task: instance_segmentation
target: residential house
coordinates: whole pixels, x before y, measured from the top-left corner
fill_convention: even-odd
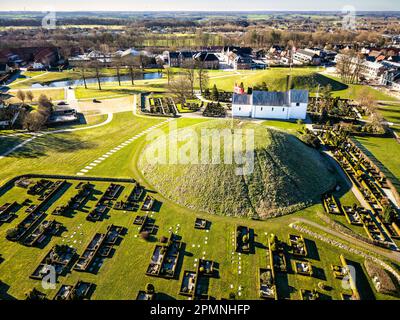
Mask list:
[[[251,55],[252,53],[252,49],[247,47],[224,47],[222,51],[222,54],[224,58],[224,61],[230,66],[237,70],[245,70],[252,69],[252,59]]]
[[[171,67],[178,67],[180,66],[179,53],[180,52],[168,52],[168,66]]]
[[[359,67],[361,75],[365,77],[368,80],[377,80],[381,77],[384,72],[386,68],[385,67],[382,63],[378,62],[373,62],[358,58],[353,58],[351,63],[352,65],[352,71]],[[336,64],[346,57],[342,54],[338,54],[335,59]]]
[[[0,63],[0,75],[4,75],[10,72],[11,70],[11,69],[7,63]]]
[[[290,90],[286,92],[254,91],[250,94],[242,94],[234,93],[232,99],[232,113],[234,117],[240,117],[266,119],[279,119],[284,120],[295,119],[305,119],[308,105],[309,93],[307,90]]]
[[[201,52],[194,55],[194,60],[198,62],[206,69],[218,69],[219,67],[219,60],[217,56],[213,53],[205,52]]]
[[[196,53],[192,51],[181,51],[179,55],[179,63],[181,67],[185,67],[183,66],[193,63],[193,58]]]
[[[310,49],[299,49],[294,53],[293,57],[294,61],[305,65],[320,65],[321,63],[321,58],[319,54],[315,51]]]

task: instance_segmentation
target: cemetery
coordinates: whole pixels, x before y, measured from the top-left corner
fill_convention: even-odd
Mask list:
[[[72,247],[65,245],[56,245],[50,250],[30,276],[31,279],[35,279],[40,280],[48,274],[51,270],[50,268],[54,268],[57,276],[65,276],[70,269],[71,265],[76,257],[76,250]]]
[[[393,186],[392,182],[388,180],[384,174],[360,149],[352,140],[345,135],[328,130],[320,134],[321,141],[332,150],[335,158],[342,167],[344,171],[357,189],[363,196],[368,206],[367,208],[370,212],[377,229],[380,229],[382,235],[377,238],[389,238],[398,235],[398,231],[399,215],[396,209],[387,196],[383,189],[388,189],[393,193],[395,197],[399,198],[397,190]],[[385,225],[391,225],[390,231]],[[374,226],[366,226],[367,229],[372,227]]]
[[[231,224],[231,248],[227,252],[219,243],[213,242],[217,232],[222,235],[225,228],[212,216],[189,218],[183,215],[176,227],[168,229],[175,218],[164,214],[164,207],[155,226],[154,212],[148,212],[131,216],[132,212],[123,212],[110,205],[121,197],[124,201],[133,200],[137,203],[144,198],[144,192],[136,192],[138,184],[128,182],[117,183],[125,189],[116,196],[117,187],[110,188],[110,181],[92,181],[76,179],[72,180],[67,178],[71,187],[57,198],[51,205],[42,206],[42,210],[36,210],[41,203],[37,193],[22,198],[25,208],[30,208],[28,213],[10,225],[15,228],[27,218],[35,217],[35,213],[43,211],[38,222],[18,241],[27,246],[20,246],[30,250],[31,245],[42,249],[50,242],[52,248],[45,257],[39,257],[37,268],[30,274],[25,275],[27,279],[39,280],[46,276],[54,266],[57,277],[66,277],[48,296],[58,300],[82,300],[90,299],[93,293],[95,299],[108,295],[104,286],[103,272],[108,272],[110,267],[117,267],[126,256],[128,250],[136,250],[130,261],[140,261],[134,270],[146,275],[137,280],[129,278],[129,281],[145,283],[149,281],[147,277],[154,277],[155,285],[173,298],[208,299],[230,296],[233,291],[238,299],[249,297],[269,300],[294,298],[309,300],[321,299],[321,293],[315,290],[319,281],[317,269],[324,269],[328,284],[333,279],[347,276],[347,269],[344,265],[330,266],[331,256],[327,256],[325,251],[321,251],[320,261],[314,259],[315,253],[309,239],[304,239],[303,234],[292,234],[288,229],[276,236],[270,231],[267,236],[262,235],[266,229],[257,229],[257,236],[253,228],[257,222],[244,221],[242,225]],[[45,219],[47,211],[52,213],[60,204],[86,197],[82,190],[89,190],[93,196],[84,201],[84,209],[78,211],[73,216],[67,213],[59,216],[57,220]],[[91,212],[97,205],[101,198],[109,207],[109,216],[97,225],[86,222],[86,212]],[[162,299],[163,293],[155,295],[154,291],[140,290],[132,285],[131,290],[136,290],[137,294],[130,297],[140,300]],[[226,281],[227,274],[233,274],[238,284],[233,290],[229,282],[221,297],[218,292],[221,281]],[[341,282],[337,282],[332,293],[333,298],[353,299],[353,293],[340,290]],[[170,232],[170,237],[153,237],[146,242],[139,236],[143,231],[155,235],[158,229]],[[388,280],[376,272],[369,276],[371,283],[379,287]],[[3,203],[12,203],[27,191],[10,189],[14,195],[10,198],[5,198]],[[287,286],[309,289],[299,289],[289,297],[284,294]],[[253,270],[258,277],[248,289],[242,289],[249,284],[249,277],[254,277]],[[208,253],[210,244],[219,251],[216,255]],[[152,251],[150,264],[145,263],[148,250]],[[30,185],[34,186],[39,179],[31,178]],[[170,280],[168,286],[163,285],[164,278]],[[64,181],[56,177],[48,180],[53,181]],[[181,239],[182,235],[189,244],[183,244]],[[280,240],[283,236],[288,240],[287,244]],[[129,261],[125,266],[126,270],[131,268]],[[121,283],[116,277],[112,282]],[[108,200],[103,196],[108,192]],[[29,282],[28,289],[34,287]],[[141,196],[134,199],[135,193]],[[391,290],[385,289],[383,295]],[[120,241],[125,233],[124,242]],[[283,281],[288,276],[287,284]],[[60,232],[66,226],[66,231]],[[342,207],[337,199],[338,206]]]
[[[95,286],[94,284],[82,281],[78,281],[75,285],[62,285],[58,292],[56,294],[54,298],[54,300],[85,300],[90,299],[90,297],[94,290]]]

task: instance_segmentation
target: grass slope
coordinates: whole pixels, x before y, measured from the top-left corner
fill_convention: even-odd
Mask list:
[[[264,126],[254,125],[250,123],[243,124],[236,121],[236,129],[254,129],[255,136],[254,171],[248,175],[240,176],[236,174],[237,164],[227,164],[223,161],[223,157],[232,153],[232,148],[224,149],[223,138],[221,136],[220,152],[221,162],[217,164],[179,164],[170,164],[168,151],[171,135],[165,141],[162,136],[145,149],[150,153],[154,150],[168,155],[166,164],[152,163],[146,151],[139,162],[139,166],[147,179],[162,193],[174,201],[193,209],[218,214],[233,216],[251,216],[256,215],[264,218],[292,212],[305,207],[308,203],[318,199],[322,193],[333,187],[335,180],[332,174],[328,170],[325,162],[318,152],[306,146],[293,136],[282,132],[269,129]],[[199,138],[203,129],[216,129],[223,130],[229,128],[228,122],[219,120],[192,127]],[[181,147],[193,150],[200,160],[202,149],[196,137],[191,136],[178,144]],[[217,143],[211,132],[205,133],[213,144]],[[186,133],[178,130],[177,136],[184,137]]]

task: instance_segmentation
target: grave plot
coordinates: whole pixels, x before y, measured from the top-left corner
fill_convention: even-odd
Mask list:
[[[40,206],[35,206],[35,209],[24,219],[15,227],[17,228],[9,229],[7,232],[6,238],[11,241],[19,241],[23,240],[24,237],[28,235],[31,230],[39,223],[39,221],[43,220],[46,215],[42,212],[38,210]]]
[[[95,285],[91,283],[82,281],[78,281],[75,285],[62,285],[58,292],[56,294],[53,300],[88,300],[92,294],[95,288]]]
[[[208,291],[209,281],[209,277],[218,277],[218,272],[215,267],[215,263],[213,261],[200,259],[197,268],[196,272],[190,271],[184,271],[184,275],[182,281],[179,294],[183,295],[195,300],[205,300],[209,299]]]
[[[112,248],[116,244],[125,229],[122,227],[112,225],[107,228],[107,234],[96,233],[95,235],[88,245],[83,253],[77,261],[74,267],[74,271],[90,272],[94,273],[98,271],[102,264],[104,259],[110,256]]]
[[[55,209],[52,214],[55,215],[60,215],[64,216],[68,215],[69,212],[80,209],[86,202],[89,198],[94,190],[94,186],[92,184],[88,183],[79,183],[76,188],[80,189],[79,190],[77,194],[75,195],[68,201],[66,205],[60,206]]]
[[[260,268],[259,271],[259,294],[260,298],[265,299],[270,299],[277,300],[277,292],[275,283],[274,270],[271,268]]]
[[[273,266],[274,270],[278,271],[279,272],[287,272],[287,263],[284,248],[284,244],[283,242],[279,240],[277,236],[271,233],[268,244],[269,250],[269,254],[271,261],[271,266]]]
[[[335,278],[347,282],[349,286],[352,293],[353,294],[347,294],[347,293],[342,291],[341,296],[343,300],[360,300],[360,296],[356,287],[356,284],[354,278],[353,280],[353,275],[343,255],[340,255],[340,260],[342,265],[331,265],[332,270]]]
[[[48,189],[54,185],[54,182],[44,179],[40,179],[40,180],[36,182],[33,186],[29,187],[27,193],[30,195],[41,195],[45,192],[44,191]]]
[[[197,218],[196,218],[195,222],[195,226],[193,226],[197,229],[204,230],[208,229],[207,230],[211,229],[210,228],[211,222],[205,219]]]
[[[254,252],[254,230],[244,226],[238,226],[236,229],[236,252],[245,253],[245,254],[249,254]]]
[[[151,293],[141,290],[140,290],[137,295],[136,300],[155,300],[156,293],[155,295],[155,293]]]
[[[332,194],[327,194],[323,196],[323,205],[327,213],[337,215],[342,215],[343,213],[340,206],[335,198]]]
[[[105,237],[105,234],[97,233],[96,233],[85,250],[81,256],[77,261],[74,267],[74,270],[79,271],[87,271],[89,268],[104,241]]]
[[[320,295],[316,289],[312,290],[302,289],[301,288],[300,293],[301,300],[318,300],[320,299]]]
[[[307,249],[303,236],[293,235],[289,235],[289,243],[291,247],[291,253],[296,256],[301,256],[306,257],[308,253],[307,250]]]
[[[148,215],[142,216],[137,215],[134,221],[134,224],[140,226],[138,233],[140,234],[143,232],[147,232],[150,234],[156,234],[158,229],[158,226],[155,225],[155,219],[148,217]]]
[[[31,279],[41,280],[44,277],[50,273],[53,267],[57,276],[64,276],[70,269],[72,263],[76,256],[76,249],[65,245],[55,245],[43,259],[38,266],[30,276]]]
[[[198,277],[197,273],[193,271],[189,271],[185,270],[183,276],[179,294],[185,296],[193,298],[195,294],[196,290],[197,279]]]
[[[122,191],[123,191],[124,187],[121,185],[113,183],[112,182],[104,194],[103,197],[104,200],[108,200],[110,201],[117,200]]]
[[[118,210],[133,211],[137,211],[139,207],[139,203],[142,199],[142,198],[145,193],[145,189],[140,184],[136,183],[135,186],[132,191],[129,195],[125,200],[117,201],[114,207],[114,209]]]
[[[175,278],[176,274],[176,268],[179,261],[181,248],[182,244],[172,232],[166,245],[156,245],[156,246],[152,254],[151,261],[146,271],[146,275],[151,276],[161,277],[170,279]]]
[[[367,216],[369,215],[368,211],[364,208],[356,206],[358,205],[353,205],[352,207],[348,206],[342,206],[346,219],[350,224],[354,225],[358,225],[362,226],[363,224],[363,217]]]
[[[371,240],[382,241],[382,242],[386,240],[386,238],[385,236],[378,227],[373,219],[369,216],[364,216],[362,220],[364,229]]]
[[[94,209],[90,212],[86,218],[86,220],[93,222],[100,221],[102,221],[105,215],[109,210],[112,206],[112,202],[113,200],[117,200],[124,187],[120,185],[112,183],[110,185],[97,203]]]
[[[213,261],[209,260],[199,259],[198,268],[198,273],[200,276],[217,277],[218,277],[218,273],[217,264]]]
[[[152,197],[148,195],[147,195],[143,203],[141,210],[144,211],[151,211],[153,208],[155,204],[155,199]]]
[[[311,277],[313,274],[313,270],[312,265],[310,262],[304,261],[300,261],[294,260],[293,263],[293,268],[295,272],[295,273]]]
[[[49,239],[53,236],[58,234],[62,226],[62,224],[54,220],[49,221],[45,220],[39,224],[31,234],[27,236],[23,242],[24,245],[29,246],[40,246],[47,243]]]
[[[4,223],[8,223],[12,221],[16,216],[15,212],[18,210],[14,210],[18,207],[18,204],[15,202],[11,203],[7,203],[1,206],[0,209],[0,226]]]

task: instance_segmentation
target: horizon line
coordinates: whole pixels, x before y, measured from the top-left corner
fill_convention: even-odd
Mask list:
[[[225,12],[229,13],[233,12],[240,13],[263,12],[305,12],[310,13],[317,12],[340,13],[343,11],[339,10],[312,10],[300,9],[290,10],[286,9],[276,10],[261,9],[247,10],[204,10],[200,9],[196,10],[188,10],[184,9],[180,10],[131,10],[126,10],[120,9],[122,10],[91,10],[93,11],[85,10],[54,10],[57,12],[70,12],[68,13],[81,12],[115,12],[134,13],[139,12],[137,13],[144,12],[169,12],[173,13],[180,12]],[[357,12],[366,12],[370,13],[375,12],[400,12],[400,10],[383,9],[381,10],[368,10],[357,10]],[[47,12],[42,10],[0,10],[0,13],[7,12]]]

